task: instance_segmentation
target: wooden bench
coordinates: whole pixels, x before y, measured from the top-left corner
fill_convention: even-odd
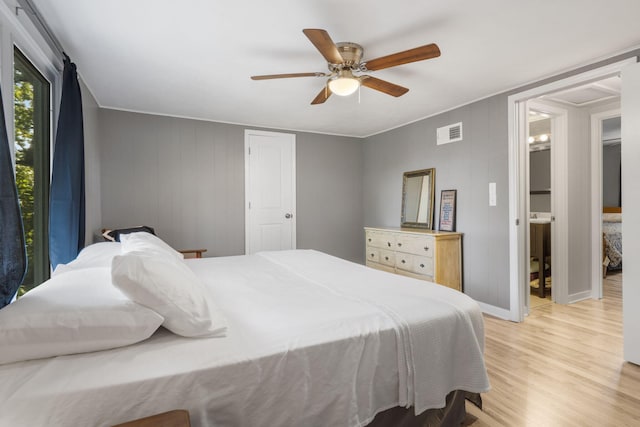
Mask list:
[[[202,253],[207,251],[207,249],[188,249],[186,250],[179,250],[179,252],[183,254],[186,258],[202,258]]]

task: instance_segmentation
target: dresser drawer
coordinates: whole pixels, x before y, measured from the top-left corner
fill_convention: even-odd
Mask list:
[[[394,233],[389,233],[374,231],[366,231],[366,245],[375,247],[379,248],[394,249],[396,245],[396,239]]]
[[[413,271],[413,262],[414,255],[398,252],[396,253],[395,264],[396,268],[408,271]]]
[[[390,250],[380,249],[379,252],[379,263],[392,267],[396,266],[395,265],[396,253]]]
[[[398,235],[396,238],[396,250],[417,255],[431,257],[433,256],[434,240],[431,236],[419,236],[406,234],[408,235]]]
[[[367,261],[378,262],[379,262],[379,250],[380,249],[368,246],[366,248],[366,257]]]
[[[432,276],[434,271],[433,264],[433,257],[421,256],[413,256],[412,271],[418,274]]]

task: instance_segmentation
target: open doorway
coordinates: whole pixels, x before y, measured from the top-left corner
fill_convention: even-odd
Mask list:
[[[566,304],[597,296],[594,292],[592,271],[598,268],[602,277],[602,259],[592,268],[594,232],[592,226],[596,217],[600,220],[601,213],[593,209],[593,198],[597,196],[599,205],[601,193],[593,194],[590,183],[595,179],[592,175],[590,140],[590,116],[614,108],[616,102],[619,107],[619,95],[597,84],[612,78],[617,79],[621,69],[636,60],[632,58],[509,96],[510,176],[510,226],[511,256],[510,261],[511,283],[511,320],[522,321],[529,310],[531,281],[530,238],[530,227],[529,160],[529,109],[541,110],[531,105],[540,103],[566,111],[566,144],[557,146],[552,142],[551,224],[551,297],[556,303]],[[605,97],[595,101],[591,99],[598,92],[608,92]],[[554,142],[563,138],[552,129],[552,137]],[[600,241],[598,252],[603,247],[600,233]]]
[[[622,145],[621,128],[621,112],[619,105],[612,109],[591,115],[592,161],[592,191],[594,195],[592,207],[592,264],[593,298],[602,298],[603,292],[603,280],[609,274],[622,274],[622,164],[621,149]]]
[[[569,183],[566,171],[568,161],[570,112],[566,106],[542,97],[526,101],[528,122],[526,172],[527,178],[527,192],[525,242],[529,250],[525,286],[521,291],[525,295],[524,304],[525,315],[533,308],[543,306],[553,301],[562,302],[567,300],[568,278],[568,213]]]
[[[529,101],[529,163],[529,215],[530,279],[528,310],[553,302],[567,304],[590,298],[602,298],[602,281],[598,270],[606,271],[601,262],[609,262],[605,254],[611,251],[611,268],[617,266],[619,257],[614,256],[621,253],[620,222],[613,222],[614,216],[602,210],[610,204],[616,206],[607,209],[620,209],[620,132],[619,128],[620,80],[617,75],[546,94]],[[555,211],[564,203],[553,195],[554,177],[565,177],[567,205],[570,220],[566,223],[566,249],[569,255],[567,261],[554,260],[556,251],[562,250],[564,242],[556,236]],[[589,248],[590,236],[600,236],[600,242],[590,242],[602,251],[594,258],[590,258]],[[597,150],[589,144],[589,134],[596,125],[599,129]],[[559,116],[565,116],[565,138],[561,138]],[[589,180],[597,180],[602,183],[599,190],[589,189]],[[563,148],[566,154],[563,161],[558,160],[554,148]],[[587,267],[591,263],[592,267],[569,271],[570,267],[567,263]],[[592,163],[596,162],[601,166],[589,168],[589,152],[591,147]],[[588,273],[597,274],[600,281],[596,285]],[[599,227],[593,227],[590,217],[600,221]],[[580,167],[571,166],[573,162],[583,162]],[[552,274],[554,270],[567,275]]]
[[[542,108],[530,108],[528,115],[528,127],[529,181],[529,213],[528,218],[529,246],[529,302],[527,306],[533,309],[552,302],[552,261],[551,250],[552,172],[551,167],[553,135],[552,130],[553,115],[547,112]]]
[[[602,120],[602,174],[603,181],[602,188],[602,213],[603,247],[604,252],[603,257],[603,273],[604,277],[609,272],[619,272],[622,268],[622,202],[621,179],[621,117],[617,116]]]

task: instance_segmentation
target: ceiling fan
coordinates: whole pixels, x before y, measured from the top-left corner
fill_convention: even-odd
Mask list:
[[[317,72],[307,73],[296,73],[252,76],[251,80],[260,80],[301,77],[328,77],[327,83],[311,103],[313,105],[324,103],[332,93],[342,96],[347,96],[355,92],[361,85],[397,97],[404,95],[410,89],[371,76],[364,73],[433,58],[440,56],[440,50],[436,44],[430,44],[366,61],[362,61],[364,49],[359,44],[348,42],[334,43],[328,33],[322,29],[303,29],[304,33],[327,61],[330,73]]]

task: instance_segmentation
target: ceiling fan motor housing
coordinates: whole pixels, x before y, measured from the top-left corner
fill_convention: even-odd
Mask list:
[[[344,61],[342,64],[330,64],[333,66],[333,70],[345,69],[346,68],[358,69],[363,55],[363,48],[358,44],[350,42],[340,42],[335,44],[337,48]]]

